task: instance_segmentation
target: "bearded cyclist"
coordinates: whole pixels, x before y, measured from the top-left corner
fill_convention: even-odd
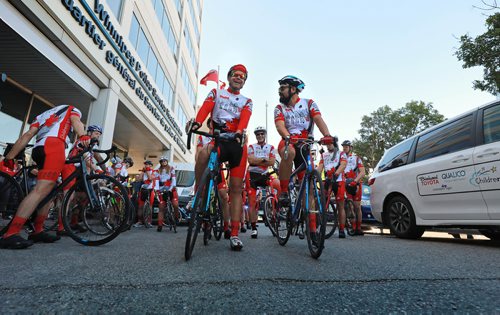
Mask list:
[[[229,88],[226,90],[217,90],[215,89],[211,91],[198,112],[195,120],[191,125],[191,130],[197,130],[210,114],[212,118],[212,127],[222,133],[230,132],[235,134],[235,142],[222,142],[219,147],[220,161],[222,162],[227,161],[230,169],[230,176],[229,187],[231,223],[230,246],[232,250],[239,250],[244,246],[238,235],[242,204],[243,179],[245,172],[247,160],[247,147],[245,143],[241,143],[243,140],[243,134],[248,125],[252,112],[252,100],[240,94],[240,90],[244,87],[248,74],[245,66],[239,64],[231,67],[228,72],[227,77]],[[207,168],[209,156],[212,145],[208,145],[209,150],[200,151],[195,168],[196,183],[199,183],[204,170]]]
[[[317,104],[311,99],[300,99],[299,94],[306,87],[303,81],[295,76],[287,75],[278,81],[280,86],[279,88],[280,104],[275,107],[274,114],[275,126],[282,139],[279,144],[278,149],[281,159],[279,170],[279,175],[281,190],[281,194],[279,200],[280,205],[285,205],[288,201],[288,189],[289,179],[292,172],[292,162],[297,169],[303,162],[302,156],[305,156],[305,152],[300,153],[300,147],[295,144],[299,138],[302,139],[313,135],[314,124],[315,124],[323,135],[326,142],[333,142],[334,138],[331,136],[327,126],[322,117]],[[288,157],[284,158],[285,146],[285,140],[289,139]],[[300,181],[303,178],[304,172],[301,172],[298,176]],[[302,150],[308,150],[305,145]]]

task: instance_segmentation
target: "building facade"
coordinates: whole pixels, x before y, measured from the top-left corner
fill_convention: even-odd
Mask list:
[[[149,159],[156,163],[161,155],[167,155],[172,162],[193,162],[194,148],[187,150],[187,137],[184,130],[185,122],[195,114],[200,49],[201,20],[203,0],[0,0],[0,142],[14,142],[26,130],[35,116],[53,106],[64,104],[74,105],[82,111],[84,123],[102,125],[104,130],[101,140],[101,148],[107,149],[113,144],[119,148],[120,156],[131,156],[140,168],[142,160]]]

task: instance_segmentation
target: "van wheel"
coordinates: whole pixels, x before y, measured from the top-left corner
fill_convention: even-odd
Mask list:
[[[498,229],[480,229],[479,232],[490,239],[490,240],[494,240],[496,241],[500,240],[500,230]]]
[[[414,239],[421,237],[424,232],[424,228],[416,226],[416,221],[414,212],[409,202],[404,197],[398,196],[390,200],[387,206],[387,221],[390,227],[391,233],[401,238]]]

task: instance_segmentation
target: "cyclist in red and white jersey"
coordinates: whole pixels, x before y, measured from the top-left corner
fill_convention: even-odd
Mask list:
[[[346,178],[346,190],[347,196],[353,200],[355,207],[357,213],[358,221],[353,224],[353,228],[355,229],[355,235],[365,235],[361,228],[362,220],[361,197],[362,199],[362,180],[365,175],[365,168],[360,157],[357,156],[353,151],[353,147],[351,141],[346,140],[342,143],[343,149],[347,156],[347,165],[344,171]]]
[[[12,149],[6,156],[4,163],[7,167],[12,166],[14,157],[25,148],[32,138],[36,136],[36,141],[32,153],[32,157],[39,167],[37,184],[21,203],[7,231],[0,240],[0,247],[16,249],[29,247],[35,242],[53,242],[61,238],[43,231],[43,223],[47,217],[49,208],[45,207],[38,213],[35,219],[35,230],[26,240],[19,235],[20,231],[39,203],[47,196],[54,186],[65,164],[65,140],[72,129],[76,132],[84,146],[88,146],[91,138],[85,134],[85,129],[81,119],[81,112],[72,105],[60,105],[44,112],[36,117],[29,129],[17,140]]]
[[[137,227],[144,227],[151,228],[151,222],[145,221],[144,216],[144,207],[145,201],[149,199],[152,208],[154,201],[154,190],[157,180],[156,175],[153,171],[153,163],[149,160],[144,161],[144,166],[139,175],[143,183],[139,193],[137,215],[138,221],[132,226]]]
[[[176,186],[176,175],[174,167],[170,165],[167,157],[163,156],[159,159],[160,167],[158,168],[159,180],[159,187],[161,191],[159,195],[160,203],[158,218],[158,224],[157,231],[161,232],[163,226],[164,218],[165,203],[167,198],[171,200],[174,210],[175,217],[177,218],[179,213],[178,204],[178,196]]]
[[[256,239],[258,235],[257,226],[257,221],[258,215],[256,207],[256,193],[257,187],[267,187],[267,176],[263,175],[267,170],[269,166],[273,166],[275,162],[274,146],[266,143],[266,138],[267,130],[263,127],[257,127],[254,131],[257,140],[256,144],[249,145],[248,150],[248,161],[249,165],[247,175],[247,182],[246,186],[248,194],[249,204],[249,214],[252,228],[251,237]]]
[[[132,167],[134,163],[133,164],[133,159],[130,157],[125,157],[123,161],[117,163],[112,167],[114,168],[113,172],[115,177],[126,187],[128,186],[128,179],[129,177],[128,168]]]
[[[335,197],[338,211],[339,233],[339,238],[345,238],[345,220],[346,218],[344,206],[345,196],[345,179],[344,172],[347,162],[347,156],[343,151],[335,150],[334,144],[329,144],[327,147],[327,151],[322,153],[320,162],[318,168],[318,172],[325,171],[325,191],[328,191],[331,187]]]
[[[230,195],[231,231],[230,244],[232,249],[239,250],[244,246],[238,235],[240,218],[242,206],[242,188],[247,159],[247,145],[240,142],[243,140],[243,134],[248,125],[252,112],[252,100],[239,93],[246,81],[248,73],[244,65],[239,64],[230,68],[227,77],[230,87],[226,90],[212,90],[201,107],[192,126],[192,130],[197,130],[210,114],[211,115],[213,128],[219,130],[223,133],[227,132],[234,133],[238,141],[221,143],[219,153],[221,162],[228,161],[230,169]],[[207,166],[211,146],[209,143],[209,150],[200,152],[195,168],[196,181],[199,182],[203,173]]]
[[[327,126],[322,117],[318,105],[311,99],[303,99],[299,97],[299,93],[302,92],[305,86],[304,82],[295,76],[288,75],[278,81],[280,85],[279,89],[280,103],[274,110],[274,118],[276,127],[278,132],[283,139],[279,143],[278,149],[281,159],[279,170],[279,176],[281,189],[280,202],[286,202],[288,199],[288,188],[289,180],[292,170],[292,163],[294,163],[296,168],[302,164],[303,160],[301,152],[297,152],[300,148],[294,145],[299,138],[306,138],[313,135],[314,124],[317,126],[322,134],[331,141],[335,140],[331,136]],[[288,157],[284,159],[285,143],[286,138],[290,139]],[[299,180],[303,176],[299,174]],[[303,147],[304,151],[307,148]]]

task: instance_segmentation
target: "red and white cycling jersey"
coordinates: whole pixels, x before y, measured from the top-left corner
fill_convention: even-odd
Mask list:
[[[253,155],[257,158],[264,158],[267,160],[272,159],[270,158],[275,158],[275,154],[274,152],[275,150],[273,145],[267,144],[262,145],[262,146],[257,143],[255,144],[249,145],[248,150],[248,155]],[[266,171],[268,167],[266,166],[251,166],[251,164],[248,168],[249,172],[259,173],[261,174]]]
[[[197,147],[203,147],[213,141],[213,139],[209,137],[201,135],[199,135],[197,141]]]
[[[332,176],[333,174],[340,165],[341,162],[346,161],[347,161],[347,156],[345,152],[338,150],[335,155],[334,152],[327,151],[322,154],[320,164],[321,162],[324,166],[324,170],[327,175],[328,176]],[[345,174],[340,174],[337,179],[337,182],[341,182],[345,180],[344,175]]]
[[[231,132],[246,129],[252,110],[252,100],[240,94],[234,94],[227,90],[219,90],[213,89],[206,98],[202,107],[198,113],[196,119],[197,123],[202,123],[211,112],[212,121],[219,126],[221,126],[224,131]],[[246,115],[242,115],[245,111]]]
[[[356,155],[352,153],[348,155],[347,160],[347,164],[345,169],[344,172],[347,178],[356,178],[359,172],[359,168],[363,167],[363,164],[361,158],[360,158]]]
[[[70,150],[68,156],[68,158],[72,158],[78,155],[84,148],[80,140],[76,140],[73,146]],[[86,152],[84,155],[84,159],[86,163],[93,163],[94,155],[94,154],[90,152]],[[94,144],[93,149],[97,149],[98,148],[98,144]],[[75,163],[74,166],[78,166],[81,164],[79,163]]]
[[[77,108],[67,105],[59,105],[38,115],[29,127],[35,127],[40,128],[37,134],[36,139],[35,147],[44,145],[47,138],[50,137],[55,137],[65,141],[72,128],[70,117],[75,116],[81,118],[82,114]],[[65,107],[67,107],[67,110],[58,116],[57,113]]]
[[[163,183],[163,186],[168,187],[176,187],[176,177],[175,170],[173,166],[170,166],[170,168],[168,171],[166,168],[162,168],[158,169],[159,175],[159,181]]]
[[[317,105],[312,99],[299,99],[297,103],[292,106],[288,106],[281,104],[277,105],[274,111],[274,118],[275,122],[280,120],[285,122],[285,127],[291,135],[298,135],[303,138],[313,134],[314,124],[310,121],[314,117],[321,114]],[[311,125],[311,131],[309,135],[308,130]]]

